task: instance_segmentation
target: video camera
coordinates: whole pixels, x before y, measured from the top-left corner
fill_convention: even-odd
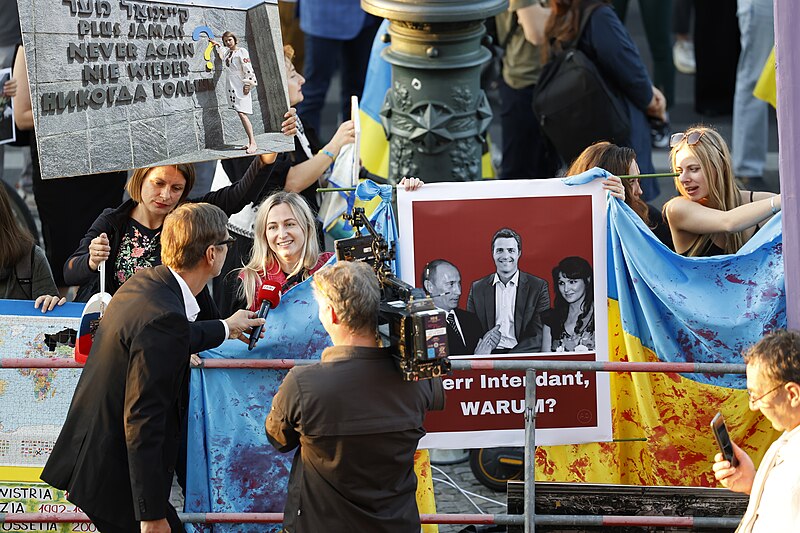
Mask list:
[[[415,381],[437,377],[449,372],[451,368],[447,341],[446,314],[435,306],[432,299],[421,289],[410,286],[394,275],[388,262],[395,258],[395,250],[389,246],[384,237],[378,234],[366,216],[363,208],[355,207],[351,215],[344,215],[356,231],[356,236],[335,241],[336,259],[347,261],[365,261],[373,267],[382,289],[382,295],[379,312],[379,330],[388,340],[391,351],[405,381]],[[360,227],[366,227],[370,235],[360,235]]]

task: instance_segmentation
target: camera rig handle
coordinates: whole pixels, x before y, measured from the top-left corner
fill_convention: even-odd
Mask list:
[[[379,329],[389,342],[390,348],[405,381],[414,381],[439,377],[449,372],[450,367],[444,311],[436,308],[432,298],[428,297],[422,289],[411,286],[394,275],[389,262],[396,258],[395,249],[377,232],[361,207],[354,207],[352,214],[343,214],[344,219],[350,221],[356,233],[351,238],[335,240],[336,259],[346,261],[363,261],[372,266],[376,274],[383,293],[379,311]],[[361,227],[367,229],[369,235],[361,235]]]
[[[364,236],[360,239],[369,239],[370,254],[366,254],[366,247],[362,247],[362,256],[358,258],[355,254],[351,257],[345,256],[345,260],[364,260],[372,265],[379,279],[384,295],[388,299],[397,299],[407,301],[418,300],[426,298],[424,291],[408,284],[396,277],[389,266],[389,261],[394,260],[396,256],[395,248],[390,246],[382,234],[378,233],[366,215],[363,207],[355,207],[352,214],[344,214],[343,218],[351,223],[358,235],[362,227],[367,229],[369,236]]]

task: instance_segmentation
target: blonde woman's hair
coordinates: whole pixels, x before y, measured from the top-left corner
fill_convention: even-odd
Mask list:
[[[677,168],[676,160],[677,152],[686,147],[698,159],[707,183],[708,193],[706,206],[721,211],[728,211],[741,205],[741,193],[735,183],[730,152],[724,139],[715,129],[702,125],[695,125],[686,130],[684,138],[670,150],[670,160],[673,171]],[[722,234],[724,242],[723,251],[729,254],[736,253],[746,241],[744,231]],[[684,255],[690,256],[696,256],[706,249],[714,234],[700,235]],[[677,190],[684,198],[688,198],[679,177],[674,178],[675,186]],[[702,133],[696,144],[688,145],[688,136],[694,132]]]
[[[320,250],[315,223],[315,216],[305,199],[297,193],[281,191],[268,196],[260,205],[257,211],[254,229],[254,243],[249,262],[242,268],[243,282],[239,290],[240,296],[246,300],[248,308],[252,307],[256,299],[259,282],[259,275],[265,273],[274,265],[279,263],[276,253],[270,248],[266,237],[267,221],[270,210],[274,207],[281,204],[287,204],[301,228],[305,239],[301,259],[291,272],[287,273],[288,278],[303,271],[303,280],[309,277],[308,271],[318,263]]]

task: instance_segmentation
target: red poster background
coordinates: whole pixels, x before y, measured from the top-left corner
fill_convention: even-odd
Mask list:
[[[495,271],[491,248],[491,238],[498,229],[505,227],[515,230],[522,239],[522,251],[518,268],[547,281],[552,302],[554,297],[553,268],[566,256],[579,256],[593,264],[592,196],[576,196],[527,197],[417,201],[412,203],[414,238],[414,284],[422,286],[420,278],[425,264],[437,258],[445,259],[456,265],[461,273],[462,291],[459,306],[465,309],[471,283]],[[496,408],[498,400],[507,400],[509,408],[520,410],[524,401],[525,387],[501,388],[483,388],[479,386],[481,376],[524,376],[524,371],[466,371],[452,373],[449,378],[473,378],[471,389],[447,390],[447,406],[444,411],[430,412],[424,425],[429,432],[440,432],[515,429],[524,428],[524,415],[510,410],[509,414],[464,415],[461,402],[479,402],[479,413],[487,401]],[[597,394],[594,374],[589,374],[590,386],[537,387],[537,398],[545,399],[545,410],[537,414],[537,428],[595,427],[597,423]],[[570,354],[535,357],[546,359],[571,360],[596,360],[595,353]]]
[[[553,291],[552,268],[567,256],[580,256],[593,265],[591,196],[526,197],[487,199],[421,201],[412,203],[414,238],[414,285],[421,287],[420,277],[425,264],[437,258],[445,259],[458,266],[462,279],[462,292],[459,307],[465,308],[470,287],[473,282],[495,271],[491,248],[491,238],[498,229],[505,227],[515,230],[522,239],[522,253],[519,263],[519,270],[538,276],[548,282],[552,302],[554,296]]]
[[[426,430],[432,433],[441,432],[520,429],[524,427],[523,415],[525,388],[521,384],[525,375],[524,371],[495,371],[472,370],[453,372],[444,379],[473,378],[469,389],[465,389],[466,380],[459,382],[459,388],[446,389],[446,408],[442,411],[429,411],[425,421]],[[589,381],[589,386],[536,386],[536,401],[543,400],[544,410],[537,413],[536,424],[538,429],[556,428],[597,427],[597,396],[594,372],[581,374],[582,381]],[[482,374],[488,384],[488,377],[499,377],[504,374],[508,378],[516,376],[520,386],[500,388],[480,388]],[[594,353],[570,354],[547,356],[519,357],[514,359],[532,359],[586,361],[595,361]],[[537,379],[557,377],[572,373],[538,371]],[[464,414],[464,403],[477,403],[477,414]],[[508,401],[508,414],[498,413],[498,401]]]

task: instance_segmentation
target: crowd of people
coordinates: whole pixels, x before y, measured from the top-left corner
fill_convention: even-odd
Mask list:
[[[65,424],[42,479],[67,491],[103,531],[129,531],[148,521],[153,531],[180,530],[177,517],[165,498],[178,457],[185,413],[180,412],[188,374],[188,357],[230,338],[246,340],[249,329],[264,322],[253,314],[259,308],[258,289],[267,280],[286,290],[312,277],[320,320],[335,345],[322,354],[324,364],[291,371],[274,402],[265,426],[270,442],[281,451],[302,447],[291,476],[295,488],[287,504],[287,529],[330,527],[333,514],[344,524],[369,524],[371,520],[393,520],[399,531],[419,524],[412,498],[415,484],[410,468],[426,411],[441,407],[436,382],[403,386],[375,339],[378,296],[377,277],[363,264],[326,265],[333,254],[326,249],[315,188],[326,183],[334,160],[355,138],[349,95],[362,93],[370,47],[380,20],[363,12],[355,0],[303,0],[297,9],[280,0],[282,31],[292,41],[283,48],[290,107],[280,132],[294,137],[295,149],[290,153],[258,155],[225,162],[230,186],[194,194],[195,166],[184,164],[56,180],[41,180],[35,142],[30,142],[34,190],[44,239],[43,248],[15,220],[6,190],[0,187],[0,298],[30,300],[44,313],[70,299],[82,303],[99,291],[100,264],[105,263],[105,290],[114,296],[100,328]],[[742,50],[735,72],[733,153],[717,129],[700,124],[670,135],[669,107],[673,104],[675,70],[700,73],[706,52],[698,41],[696,66],[686,16],[669,26],[670,2],[640,0],[655,71],[653,77],[624,24],[627,1],[577,0],[511,0],[508,10],[496,16],[498,43],[505,51],[499,84],[502,164],[500,179],[573,176],[598,166],[613,175],[602,186],[629,207],[667,248],[687,257],[704,257],[736,253],[781,207],[781,194],[746,189],[765,173],[767,108],[750,95],[771,44],[771,2],[739,0],[738,18]],[[452,354],[575,352],[595,350],[594,270],[587,257],[568,256],[553,264],[551,281],[520,270],[522,239],[515,228],[498,227],[489,244],[496,271],[471,282],[463,310],[461,270],[446,257],[427,263],[419,283],[447,317],[447,335]],[[555,51],[573,44],[594,62],[606,82],[623,103],[631,126],[628,138],[594,143],[572,160],[564,160],[542,132],[530,105],[542,67]],[[742,492],[758,491],[744,520],[752,529],[767,501],[782,501],[773,458],[792,449],[800,417],[800,375],[795,367],[800,348],[796,333],[778,332],[757,343],[746,355],[749,401],[786,434],[771,456],[773,464],[758,469],[737,445],[738,467],[718,456],[713,468],[721,484]],[[247,135],[246,155],[255,154],[251,92],[259,82],[236,35],[227,31],[214,46],[225,68],[230,101]],[[14,67],[12,80],[1,88],[3,96],[14,96],[17,128],[35,135],[24,51],[19,42],[0,41],[0,60]],[[656,180],[618,177],[653,173],[652,149],[668,145],[676,193],[661,209],[651,203],[658,194]],[[342,71],[341,123],[327,143],[320,141],[320,113],[335,69]],[[342,468],[361,481],[383,471],[385,486],[378,491],[386,504],[378,509],[353,486],[338,485]],[[349,419],[345,414],[388,391],[396,391],[381,420]],[[96,464],[77,453],[83,445],[99,450],[108,446],[100,432],[108,432],[115,447]],[[359,468],[341,462],[341,454],[372,458]],[[410,192],[424,185],[418,178],[405,178],[398,184]],[[708,14],[698,7],[695,35],[701,34]],[[327,508],[308,505],[323,490]],[[65,212],[64,199],[84,198]],[[155,419],[170,435],[151,431]],[[99,410],[98,420],[86,418],[86,410]],[[14,30],[0,26],[0,38]],[[76,194],[91,187],[92,195]]]

